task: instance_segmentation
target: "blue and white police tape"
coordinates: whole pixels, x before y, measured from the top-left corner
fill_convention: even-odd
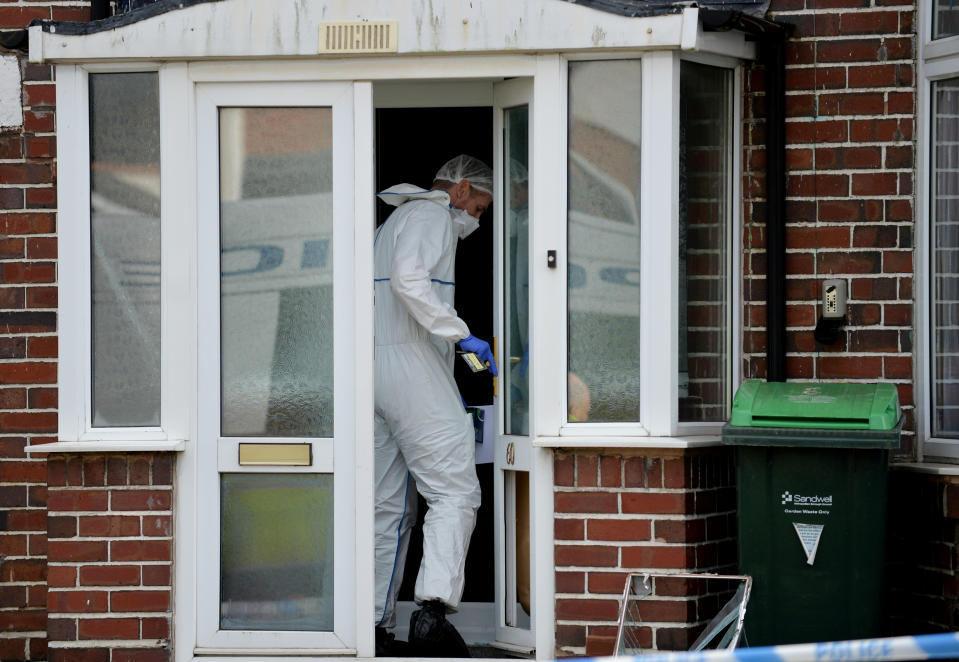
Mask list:
[[[840,661],[845,662],[899,660],[917,660],[959,658],[959,632],[888,638],[840,641],[707,651],[645,654],[635,657],[636,661],[647,662],[829,662]],[[625,656],[590,658],[596,662],[623,662]]]

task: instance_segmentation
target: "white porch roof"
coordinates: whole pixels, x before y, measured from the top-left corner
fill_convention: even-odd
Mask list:
[[[402,0],[222,0],[209,2],[183,3],[183,7],[159,12],[136,12],[89,23],[44,22],[30,27],[30,60],[34,62],[76,62],[106,60],[189,60],[219,58],[357,57],[357,51],[321,52],[321,35],[330,23],[391,23],[396,35],[388,53],[402,56],[568,52],[602,50],[701,49],[715,33],[704,33],[697,5],[659,6],[660,15],[631,17],[598,10],[577,4],[555,0]],[[727,46],[730,39],[742,41],[742,57],[750,57],[753,49],[741,32],[723,33]]]

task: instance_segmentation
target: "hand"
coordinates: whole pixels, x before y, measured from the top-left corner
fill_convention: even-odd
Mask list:
[[[493,376],[497,376],[498,372],[494,356],[488,343],[470,334],[470,335],[461,340],[457,343],[462,350],[475,353],[484,363]]]

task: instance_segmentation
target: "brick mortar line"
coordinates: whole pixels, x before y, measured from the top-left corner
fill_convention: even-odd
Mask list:
[[[859,327],[852,329],[847,326],[842,327],[851,331],[862,330],[885,330],[899,332],[908,328],[877,325],[870,327]],[[911,352],[906,352],[902,350],[892,352],[876,352],[882,356],[911,356]],[[789,327],[789,330],[800,331],[813,331],[817,325],[805,325],[803,326]],[[817,354],[831,354],[825,350],[821,352],[814,352]],[[790,354],[794,355],[803,355],[798,352]],[[883,381],[886,381],[884,377]]]
[[[29,413],[33,412],[40,413],[45,413],[56,412],[57,408],[33,408],[26,407],[22,408],[0,408],[0,413]],[[8,385],[15,388],[20,387],[26,387],[29,385],[13,384]],[[40,385],[35,388],[44,388],[46,385]],[[4,487],[10,483],[4,482]]]
[[[787,229],[791,228],[796,229],[801,229],[805,228],[817,230],[823,228],[844,228],[855,229],[859,227],[877,228],[886,227],[894,227],[898,228],[913,227],[913,223],[906,221],[867,221],[860,223],[856,222],[838,221],[825,221],[817,222],[791,221],[786,224]],[[761,250],[765,253],[765,247],[758,247],[751,249],[744,250]],[[886,198],[877,198],[876,201],[889,200]],[[797,249],[791,248],[787,250],[795,250]],[[955,250],[959,250],[958,245]]]
[[[21,586],[25,587],[42,586],[46,586],[47,582],[44,580],[42,581],[31,582],[19,581],[7,581],[0,583],[4,586]],[[21,608],[2,608],[0,611],[4,611],[12,609],[16,610]],[[5,560],[23,558],[21,557],[5,557]],[[31,557],[30,561],[39,558],[37,557]]]
[[[554,490],[558,491],[573,490],[581,492],[609,493],[610,490],[616,490],[620,493],[630,494],[637,493],[670,494],[677,494],[696,493],[719,489],[724,489],[717,487],[698,487],[676,488],[654,487],[620,486],[607,487],[601,486],[579,486],[575,487],[567,486],[554,486]],[[595,450],[600,449],[577,448],[576,451]],[[615,447],[612,453],[605,454],[615,456]],[[653,457],[659,457],[658,455],[652,454]],[[600,455],[598,452],[593,455]],[[636,491],[641,489],[641,493]]]
[[[899,59],[895,60],[884,60],[880,62],[866,61],[844,62],[806,62],[786,65],[786,71],[820,70],[834,68],[848,69],[853,68],[876,68],[887,65],[909,65],[915,68],[917,62],[912,59]],[[819,89],[815,88],[792,88],[787,91],[787,95],[791,92],[813,92],[817,94],[866,92],[875,89],[886,89],[887,85],[881,88],[865,87],[849,87],[847,82],[846,87],[826,88]],[[905,85],[894,89],[904,92],[914,92],[914,87]],[[759,122],[764,121],[755,116],[743,117],[744,122]],[[757,98],[766,97],[766,92],[746,93],[750,97]],[[832,41],[849,40],[842,37],[824,38],[821,41]],[[818,43],[810,38],[802,40],[802,43]],[[885,37],[873,37],[878,40]]]
[[[615,513],[571,513],[564,512],[560,513],[556,513],[554,518],[564,520],[581,520],[585,518],[589,518],[589,520],[600,520],[612,522],[620,522],[626,520],[623,518],[636,519],[644,519],[644,517],[628,513],[619,514]],[[692,517],[667,513],[662,515],[646,516],[649,522],[696,522],[709,517],[713,517],[716,515],[704,515],[701,517]],[[731,510],[716,514],[723,514],[735,512]],[[730,488],[735,486],[729,485]]]
[[[20,639],[33,637],[42,638],[46,638],[47,634],[46,631],[8,631],[0,632],[0,640],[5,639]]]
[[[61,586],[51,587],[51,590],[60,593],[76,593],[93,591],[110,593],[121,592],[168,592],[172,591],[172,586],[166,585],[138,585],[122,585],[116,586],[110,585],[106,586],[102,585],[90,585],[63,587]],[[99,614],[100,613],[115,613],[113,612],[83,612],[84,614],[89,613]]]
[[[174,536],[161,536],[157,537],[137,536],[125,536],[123,537],[101,538],[87,537],[63,538],[48,538],[48,542],[101,542],[120,541],[125,542],[148,541],[156,541],[160,542],[165,541],[172,542]]]
[[[788,169],[786,173],[790,176],[823,175],[844,175],[867,174],[871,175],[880,174],[900,174],[907,173],[911,174],[914,170],[911,168],[884,168],[880,166],[874,167],[852,168],[818,168]],[[885,195],[875,196],[875,198],[903,197],[908,194],[887,194]],[[49,260],[34,259],[30,262],[44,262]],[[798,197],[811,197],[809,196],[789,196],[789,199],[795,199]],[[23,263],[29,260],[22,260]]]
[[[830,95],[840,97],[861,94],[888,94],[909,93],[912,87],[888,85],[881,86],[853,87],[807,88],[799,87],[790,89],[785,92],[786,98],[812,95],[819,96]],[[908,117],[914,117],[916,113],[898,113],[889,117],[903,116]],[[821,67],[806,67],[804,68],[794,68],[793,71],[801,71],[805,69],[821,69]],[[834,117],[833,115],[817,115],[816,118],[820,119]],[[37,160],[45,162],[42,157]],[[795,119],[797,116],[786,119]]]
[[[45,1],[37,0],[16,0],[10,5],[17,7],[37,7],[41,8],[46,7],[78,7],[82,8],[88,6],[88,3],[83,2],[66,0],[49,0]]]
[[[56,258],[20,256],[21,257],[9,258],[4,258],[4,262],[31,263],[44,263],[55,262]],[[14,236],[6,236],[6,238],[20,238],[28,241],[36,236],[39,237],[39,235],[18,235]],[[43,238],[51,238],[49,235],[42,237]],[[3,286],[7,286],[5,282]],[[14,284],[15,287],[18,284]]]
[[[44,332],[38,331],[34,332],[0,333],[0,337],[13,337],[11,338],[20,337],[58,337],[59,332],[55,331],[49,332]],[[22,310],[34,310],[41,311],[50,309],[40,309],[30,308]],[[55,283],[46,283],[47,286],[58,285]],[[26,284],[19,284],[16,286],[23,286]],[[49,358],[47,357],[38,357],[41,358]]]
[[[157,614],[172,614],[172,611],[168,612],[126,612],[92,613],[70,612],[50,612],[51,617],[63,618],[65,617],[80,620],[101,620],[109,618],[153,617]]]
[[[564,512],[555,514],[556,519],[574,519],[586,517],[597,520],[621,521],[625,516],[633,519],[637,519],[637,515],[643,515],[602,513],[577,513]],[[714,515],[693,516],[668,513],[663,514],[647,515],[650,521],[683,521],[694,522]],[[736,511],[723,511],[732,513]],[[734,487],[734,484],[727,487]]]
[[[644,621],[638,624],[652,629],[681,627],[682,628],[690,628],[698,624],[707,622],[705,620],[692,623],[684,621],[658,621],[648,622]],[[618,626],[618,620],[597,620],[593,621],[573,620],[556,620],[557,625],[582,625],[590,628],[595,627],[614,627]],[[560,644],[556,644],[558,648],[564,648],[569,651],[585,651],[585,646],[568,646],[564,647]]]
[[[630,566],[624,567],[620,565],[618,566],[592,567],[593,566],[556,566],[554,570],[565,572],[596,572],[596,571],[609,573],[610,572],[633,573],[637,572],[634,568],[640,566]],[[646,570],[655,572],[657,569],[650,568],[646,568]],[[676,570],[671,568],[669,569],[660,569],[661,571]]]
[[[605,547],[611,547],[610,543],[615,543],[616,547],[631,549],[650,547],[667,547],[680,549],[693,547],[720,542],[720,540],[693,542],[661,542],[653,540],[647,540],[643,541],[637,540],[620,540],[598,539],[577,540],[557,539],[554,542],[554,546],[561,545],[568,547],[589,546],[595,546],[600,543]],[[723,540],[733,540],[733,538],[720,539]]]
[[[838,356],[842,358],[870,358],[893,357],[902,357],[911,356],[911,353],[897,352],[891,353],[854,354],[844,353]],[[867,378],[863,377],[849,378],[815,378],[811,377],[805,379],[818,382],[827,383],[843,383],[853,381],[858,381],[875,382],[877,378]],[[827,358],[833,355],[827,352],[803,351],[805,352],[788,352],[787,355],[793,357],[800,357]],[[912,380],[906,379],[901,379],[897,380],[889,379],[888,381],[897,383],[912,383]],[[887,381],[883,376],[882,381]]]
[[[912,195],[906,194],[895,194],[879,196],[859,195],[850,194],[845,196],[787,196],[787,202],[807,202],[824,201],[831,202],[835,201],[844,202],[866,202],[905,201],[914,199]],[[789,223],[787,227],[815,227],[815,221],[795,222]],[[897,221],[895,222],[886,222],[885,225],[896,227],[905,227],[912,224]],[[849,227],[856,227],[856,221],[848,221]],[[830,228],[841,224],[841,222],[831,222]],[[877,225],[885,222],[870,222],[870,225]],[[750,225],[759,227],[761,223],[751,223]]]
[[[914,145],[913,141],[904,140],[878,141],[859,141],[855,142],[848,140],[843,141],[817,142],[801,142],[791,143],[791,147],[787,148],[787,152],[792,151],[824,149],[847,149],[868,148],[887,149],[891,148],[910,147]],[[748,177],[751,173],[760,173],[764,171],[756,169],[744,172]],[[794,124],[805,124],[810,122],[794,122]],[[765,150],[750,150],[758,153]],[[787,170],[787,172],[792,172],[792,170]]]
[[[887,247],[861,246],[859,247],[840,247],[842,248],[830,247],[800,248],[791,248],[787,249],[787,253],[795,254],[810,253],[825,253],[827,254],[856,252],[854,253],[873,252],[898,252],[896,253],[914,252],[915,249],[910,247]],[[893,273],[913,273],[911,272],[890,272]],[[898,228],[903,226],[894,226]]]
[[[807,280],[821,280],[824,274],[795,274],[786,276],[790,280],[796,281]],[[904,299],[881,299],[877,300],[867,299],[849,299],[853,301],[864,302],[902,302]],[[854,277],[864,278],[865,277],[874,278],[884,274],[853,274]],[[749,279],[765,279],[765,275],[750,275]],[[897,276],[901,277],[903,273],[909,272],[902,272],[898,274],[886,274],[889,276]],[[810,299],[807,301],[818,301],[818,299]]]
[[[117,485],[103,484],[101,485],[88,485],[78,486],[74,485],[62,486],[58,486],[48,485],[49,489],[67,492],[96,489],[101,488],[107,490],[138,491],[155,490],[168,491],[172,491],[173,486],[169,485]],[[94,452],[80,452],[72,453],[68,451],[61,451],[56,453],[58,455],[90,455],[101,456],[105,454],[110,454],[115,455],[128,453],[123,451],[103,451],[102,453]],[[130,451],[130,453],[134,453],[138,451]],[[45,452],[43,451],[32,451],[35,452]],[[101,511],[91,511],[94,512],[103,512]]]
[[[709,593],[698,596],[690,596],[656,595],[650,596],[658,601],[671,602],[686,602],[708,597],[713,597],[721,593]],[[581,593],[556,593],[556,598],[569,598],[595,596],[610,596],[610,598],[621,598],[623,593],[598,593],[585,591]],[[627,571],[624,574],[638,574]]]
[[[144,566],[158,566],[171,565],[174,560],[158,561],[154,560],[126,561],[58,561],[54,560],[47,563],[48,566],[63,567],[114,567],[135,565]]]
[[[814,35],[791,38],[790,41],[797,44],[850,42],[863,41],[883,41],[889,39],[901,39],[918,40],[918,36],[913,32],[901,33],[884,32],[880,33],[874,33],[850,35]],[[900,63],[912,63],[916,61],[906,58],[891,60],[883,60],[879,62],[867,60],[847,62],[839,61],[821,61],[809,65],[818,68],[823,68],[831,66],[861,66],[866,67]],[[787,69],[791,66],[801,66],[799,65],[787,65]]]

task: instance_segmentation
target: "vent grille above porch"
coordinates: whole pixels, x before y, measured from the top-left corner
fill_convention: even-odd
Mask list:
[[[394,21],[382,22],[328,22],[320,25],[318,53],[366,53],[397,52],[397,37],[398,23]]]

